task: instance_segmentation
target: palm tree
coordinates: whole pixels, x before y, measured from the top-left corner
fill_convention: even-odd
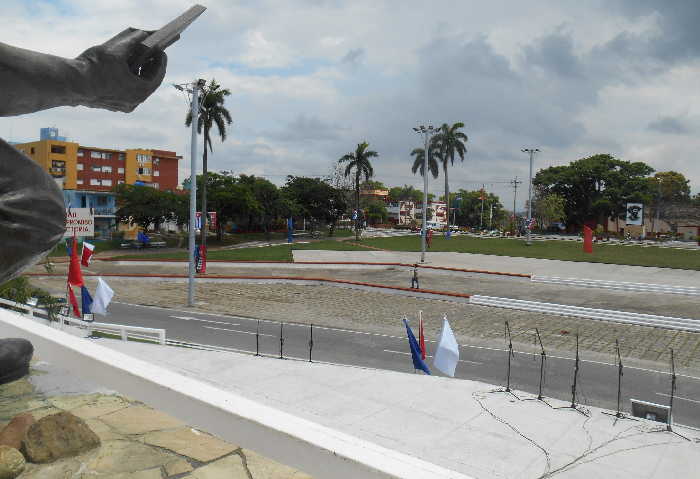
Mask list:
[[[359,212],[360,180],[363,175],[366,182],[375,174],[369,158],[378,157],[379,155],[376,151],[368,150],[369,144],[365,142],[358,144],[354,153],[350,153],[345,155],[338,160],[338,163],[348,162],[344,172],[345,178],[350,177],[354,168],[355,182],[355,205],[357,213],[357,217],[355,220],[355,227],[356,241],[359,241]]]
[[[213,150],[210,132],[213,127],[216,127],[222,142],[227,138],[227,125],[232,124],[232,118],[228,110],[224,107],[225,97],[231,94],[230,89],[222,89],[214,78],[203,89],[201,96],[199,114],[197,120],[197,130],[200,134],[204,131],[203,169],[202,180],[202,190],[201,194],[202,204],[201,241],[202,248],[206,247],[206,237],[208,213],[207,202],[207,192],[208,172],[207,168],[208,152]],[[186,115],[186,126],[190,126],[193,121],[191,111]]]
[[[441,126],[440,131],[432,140],[435,146],[439,151],[444,173],[445,189],[445,201],[447,206],[448,230],[449,232],[449,214],[450,208],[448,176],[448,163],[453,166],[454,165],[455,155],[458,155],[462,162],[464,161],[464,156],[467,150],[465,144],[468,140],[467,134],[457,131],[465,126],[463,122],[457,122],[450,127],[446,122]]]

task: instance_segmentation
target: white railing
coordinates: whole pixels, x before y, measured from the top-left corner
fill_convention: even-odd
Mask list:
[[[531,275],[531,282],[560,284],[583,287],[598,288],[644,292],[651,292],[672,294],[693,295],[700,296],[700,288],[687,286],[679,286],[645,283],[638,283],[601,280],[539,276]]]
[[[92,335],[93,331],[97,331],[107,333],[117,333],[123,341],[128,341],[129,337],[136,339],[156,340],[161,345],[166,345],[166,330],[164,329],[115,324],[90,321],[85,321],[65,315],[57,314],[59,326],[62,328],[65,324],[78,326],[86,329],[88,335]],[[0,298],[0,306],[10,307],[24,312],[25,315],[34,319],[38,319],[37,315],[43,315],[48,317],[48,312],[44,309]]]
[[[43,360],[50,361],[68,370],[75,371],[83,378],[108,387],[182,420],[189,425],[217,436],[226,441],[250,449],[279,462],[304,471],[319,479],[472,479],[465,475],[301,418],[217,387],[182,375],[103,346],[49,327],[36,321],[17,321],[17,314],[0,308],[0,337],[20,337],[31,341]]]
[[[676,330],[696,332],[700,332],[700,320],[685,318],[679,318],[629,312],[557,304],[478,295],[474,295],[469,298],[470,304],[553,314],[565,316],[572,316],[598,320]]]

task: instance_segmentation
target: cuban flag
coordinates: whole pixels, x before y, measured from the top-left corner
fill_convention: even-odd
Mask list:
[[[83,240],[83,246],[81,258],[81,265],[87,267],[89,266],[92,257],[94,253],[95,245],[89,243]]]

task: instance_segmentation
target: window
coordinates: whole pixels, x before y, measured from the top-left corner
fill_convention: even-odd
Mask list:
[[[99,186],[101,184],[99,179],[91,179],[90,181],[90,185],[97,186]]]
[[[78,179],[77,181],[77,185],[83,185],[83,181],[82,179]]]
[[[151,173],[151,169],[149,168],[138,168],[138,174],[141,175],[150,175]]]
[[[100,159],[107,159],[107,160],[111,159],[111,153],[105,152],[91,151],[91,158]]]
[[[92,171],[95,172],[100,172],[102,171],[102,167],[101,166],[97,166],[93,165],[92,167]]]
[[[104,179],[106,180],[102,180],[102,186],[112,186],[112,180],[110,180]]]
[[[79,148],[77,155],[79,157],[83,157],[84,155],[84,150],[80,149]]]
[[[61,168],[65,169],[65,161],[57,160],[52,160],[52,167],[55,168]]]
[[[112,167],[110,166],[103,166],[102,168],[102,172],[105,173],[112,173]]]
[[[118,160],[120,161],[124,161],[125,159],[125,153],[119,153]]]
[[[159,159],[155,158],[154,160],[153,158],[153,165],[158,165],[159,163]]]
[[[118,184],[120,185],[125,183],[124,180],[118,180]]]
[[[154,176],[158,177],[159,175],[159,170],[154,170],[153,172],[153,176]]]
[[[61,145],[52,145],[51,148],[51,153],[60,154],[65,154],[66,152],[66,147]]]
[[[138,163],[141,164],[143,163],[151,160],[151,156],[146,154],[137,154],[136,157]]]
[[[84,164],[82,163],[77,163],[77,170],[79,171],[83,171],[84,169]]]
[[[123,167],[119,167],[121,168],[118,168],[118,174],[123,174],[125,173],[125,169]]]
[[[97,159],[101,158],[101,153],[96,151],[91,151],[90,155],[92,159],[93,158],[97,158]]]

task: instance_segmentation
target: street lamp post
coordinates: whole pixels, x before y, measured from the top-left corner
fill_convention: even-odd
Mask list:
[[[205,84],[205,80],[200,79],[194,82],[181,85],[172,85],[177,89],[191,94],[191,99],[190,110],[192,118],[191,127],[191,163],[190,186],[190,210],[189,233],[189,261],[188,284],[188,292],[187,307],[194,307],[194,280],[196,268],[195,261],[195,250],[196,246],[195,241],[196,219],[196,195],[197,187],[196,183],[197,153],[197,121],[199,110],[199,93]]]
[[[423,204],[422,222],[421,231],[421,263],[425,262],[426,244],[426,235],[427,231],[426,227],[427,219],[427,197],[428,191],[429,157],[429,137],[439,131],[431,125],[426,126],[421,125],[418,127],[414,127],[413,130],[418,134],[424,135],[424,154],[423,177],[424,181]]]
[[[533,158],[535,153],[541,151],[536,148],[523,148],[521,151],[529,154],[529,172],[528,195],[528,203],[526,231],[527,238],[526,243],[529,247],[532,244],[531,239],[531,230],[532,208],[532,184],[533,162]]]

